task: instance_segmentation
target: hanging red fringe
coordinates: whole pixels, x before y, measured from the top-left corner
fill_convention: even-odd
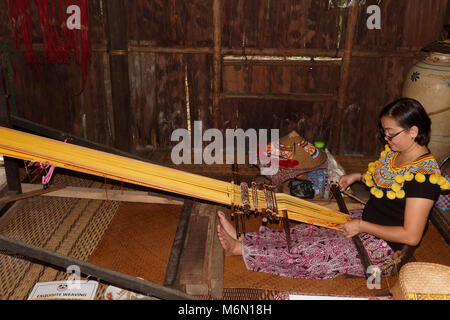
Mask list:
[[[56,1],[52,0],[35,0],[38,10],[39,18],[42,34],[46,59],[51,64],[70,64],[71,55],[74,54],[76,63],[81,65],[83,85],[86,83],[89,65],[92,57],[92,48],[90,32],[89,5],[89,0],[60,0]],[[25,46],[26,63],[30,65],[34,65],[39,63],[32,49],[31,22],[31,9],[30,0],[9,0],[11,21],[14,32],[16,47],[19,49],[21,44],[20,35]],[[67,27],[67,8],[72,5],[79,6],[81,13],[81,30],[69,30]]]
[[[32,65],[38,62],[32,48],[31,23],[31,17],[30,0],[9,0],[11,18],[15,36],[16,47],[20,49],[20,42],[19,33],[21,34],[25,47],[26,63]]]

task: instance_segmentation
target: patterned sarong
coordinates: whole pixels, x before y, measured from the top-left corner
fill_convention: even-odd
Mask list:
[[[261,227],[258,232],[246,234],[242,242],[242,253],[247,269],[292,278],[315,279],[324,279],[333,278],[344,274],[364,277],[365,271],[356,248],[352,240],[344,236],[340,231],[304,224],[300,224],[290,229],[291,243],[292,247],[290,253],[287,248],[284,230],[276,230],[265,227]],[[382,266],[392,261],[393,251],[385,241],[368,234],[360,234],[360,237],[373,265]],[[361,216],[363,210],[355,210],[351,212],[353,218]]]

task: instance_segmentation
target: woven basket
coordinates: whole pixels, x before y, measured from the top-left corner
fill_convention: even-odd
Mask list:
[[[450,300],[450,267],[438,264],[418,262],[412,262],[403,266],[400,272],[399,278],[397,282],[391,290],[394,299],[399,300]]]

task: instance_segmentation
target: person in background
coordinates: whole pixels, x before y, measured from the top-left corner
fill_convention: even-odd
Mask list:
[[[332,278],[344,274],[364,277],[365,271],[351,237],[359,235],[372,263],[380,267],[391,262],[394,253],[405,245],[418,246],[426,229],[429,214],[441,191],[450,189],[450,182],[441,175],[438,164],[426,146],[430,139],[431,121],[421,104],[414,99],[402,98],[384,107],[380,114],[378,124],[381,137],[386,144],[378,161],[370,163],[366,173],[353,173],[342,176],[339,181],[340,188],[344,190],[357,181],[363,182],[370,190],[371,196],[364,209],[351,212],[352,220],[341,226],[341,231],[334,230],[303,224],[298,224],[290,230],[292,249],[288,252],[284,231],[261,227],[259,231],[237,238],[235,230],[222,211],[218,212],[220,223],[217,227],[218,236],[226,255],[242,255],[247,269],[293,278],[310,278],[319,279]]]

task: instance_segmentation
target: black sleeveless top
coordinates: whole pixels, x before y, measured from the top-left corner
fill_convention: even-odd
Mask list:
[[[438,164],[430,152],[425,154],[409,164],[397,167],[395,163],[398,153],[391,150],[387,145],[381,154],[379,160],[369,164],[368,170],[364,177],[366,185],[371,189],[371,196],[364,209],[362,219],[365,221],[380,225],[389,226],[403,226],[406,201],[409,198],[422,198],[437,201],[444,182],[449,183],[446,179],[441,176]],[[404,245],[400,243],[387,242],[394,251],[401,250]]]
[[[404,222],[404,215],[407,198],[423,198],[437,201],[439,197],[440,191],[439,185],[430,183],[428,177],[425,182],[420,183],[415,180],[410,181],[405,183],[403,188],[406,194],[405,198],[391,200],[386,197],[379,199],[372,194],[364,209],[362,217],[363,220],[372,223],[387,226],[403,226]],[[402,249],[403,245],[402,243],[387,242],[394,251]]]

